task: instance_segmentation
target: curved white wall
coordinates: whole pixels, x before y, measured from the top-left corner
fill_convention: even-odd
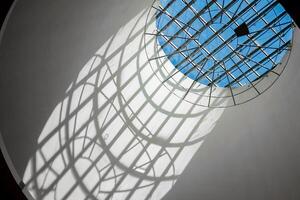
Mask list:
[[[166,196],[166,199],[195,199],[199,198],[216,200],[221,199],[257,199],[261,200],[266,199],[278,200],[283,199],[295,200],[300,198],[300,125],[299,121],[300,105],[300,92],[299,88],[300,76],[300,60],[299,56],[300,48],[300,33],[298,28],[295,34],[295,41],[289,63],[279,80],[265,93],[257,98],[241,106],[225,109],[224,113],[213,131],[207,138],[200,151],[196,155],[181,177],[171,193]]]
[[[122,116],[117,124],[128,126],[128,133],[134,129],[142,137],[148,134],[137,129],[144,125],[152,133],[158,128],[159,139],[147,139],[145,145],[155,144],[162,147],[167,143],[171,144],[171,136],[167,135],[174,126],[182,123],[179,127],[196,127],[195,132],[204,135],[212,130],[213,134],[208,135],[205,141],[171,191],[164,199],[299,199],[300,176],[299,167],[299,130],[298,115],[300,108],[298,104],[300,96],[297,88],[300,76],[297,64],[298,59],[299,35],[298,30],[292,56],[284,74],[270,90],[256,99],[244,105],[227,109],[221,116],[222,110],[210,110],[186,104],[174,111],[174,103],[181,102],[171,95],[167,95],[166,104],[160,104],[161,96],[169,92],[159,88],[157,97],[151,96],[154,85],[160,84],[158,80],[150,83],[147,79],[151,72],[141,70],[146,61],[139,48],[142,41],[140,36],[143,25],[143,9],[150,5],[152,1],[142,1],[116,0],[107,2],[91,1],[63,1],[57,2],[47,1],[19,1],[10,19],[0,47],[1,83],[1,91],[4,97],[1,101],[1,131],[10,156],[18,172],[22,176],[25,172],[24,181],[30,185],[30,178],[34,177],[36,188],[30,189],[34,193],[47,189],[47,195],[35,194],[43,199],[63,198],[74,182],[74,171],[80,175],[85,172],[85,167],[91,166],[90,161],[80,160],[72,165],[73,171],[66,170],[54,186],[55,194],[48,187],[56,179],[42,173],[36,176],[34,169],[45,166],[49,170],[49,163],[39,162],[49,160],[58,150],[75,132],[71,131],[63,137],[57,132],[52,132],[53,139],[48,143],[43,141],[56,125],[62,123],[76,129],[74,122],[85,123],[94,107],[85,107],[88,112],[77,114],[78,118],[67,122],[57,121],[60,115],[62,121],[68,114],[59,114],[59,108],[72,110],[78,108],[100,85],[98,80],[108,70],[112,78],[115,71],[119,73],[111,80],[112,86],[103,89],[103,94],[95,98],[100,110],[95,123],[101,123],[106,118],[101,113],[107,113],[100,105],[106,102],[110,105],[116,105],[114,113],[120,109],[121,103],[125,104]],[[134,184],[111,188],[112,183],[102,181],[103,188],[112,191],[128,189],[129,193],[118,194],[117,198],[125,199],[128,194],[132,199],[137,190],[135,184],[141,180],[146,180],[151,173],[139,180],[130,180],[122,182]],[[91,181],[82,180],[79,185],[84,184],[77,190],[75,186],[67,196],[72,197],[87,194],[82,189],[92,190],[99,181],[93,173],[97,173],[95,168],[91,167]],[[160,117],[154,117],[157,121],[152,124],[148,124],[146,115],[152,113],[153,109],[172,118],[169,128],[157,127],[161,122]],[[131,170],[124,173],[136,177],[144,173],[131,166],[130,158],[143,158],[135,153],[122,161],[123,167]],[[68,164],[71,154],[76,154],[74,149],[55,157],[67,160],[54,164],[59,174],[64,167],[60,163]],[[153,199],[159,199],[165,194],[172,184],[167,183],[152,190]],[[120,142],[117,147],[108,149],[117,157],[130,136],[123,130],[125,138],[118,137]],[[132,96],[143,84],[145,88],[130,107],[124,102],[129,102]],[[176,174],[181,174],[189,159],[175,163]],[[150,107],[137,118],[133,113],[138,112],[141,102],[149,103]],[[118,103],[112,103],[108,100],[100,101],[113,94],[119,94]],[[112,124],[106,128],[104,132],[115,133],[116,126]],[[135,197],[141,199],[149,196],[145,191]],[[77,89],[87,95],[81,98],[75,94]],[[111,162],[111,157],[101,156],[103,162]],[[189,128],[173,131],[177,136]],[[182,154],[192,156],[195,151],[193,149]],[[131,82],[134,87],[122,87],[127,82]],[[205,119],[211,123],[198,122],[198,118]],[[73,80],[73,85],[69,91],[65,92]],[[88,131],[82,134],[92,134],[98,131]],[[87,75],[92,78],[80,82]],[[69,144],[78,146],[73,139]],[[158,172],[163,166],[158,162]],[[182,113],[195,114],[190,117]],[[46,158],[38,158],[42,153]],[[164,164],[172,163],[165,159]],[[109,142],[109,137],[102,135]],[[177,141],[185,140],[179,137]],[[107,61],[104,65],[101,60]],[[121,51],[116,50],[121,47]]]

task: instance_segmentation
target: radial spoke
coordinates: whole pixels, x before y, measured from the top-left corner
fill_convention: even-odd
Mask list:
[[[232,84],[228,84],[227,88],[228,87],[229,87],[231,94],[231,95],[234,105],[236,105],[236,103],[235,99],[231,85]],[[228,75],[229,73],[230,72],[226,70],[226,67],[225,69],[226,71],[225,72],[227,79],[228,83],[230,83],[230,80]]]
[[[201,72],[199,69],[198,75],[197,73],[196,79],[194,79],[192,83],[188,89],[183,97],[184,100],[185,98],[195,84],[196,82],[197,84],[197,80]]]
[[[210,105],[212,92],[212,88],[213,86],[211,83],[210,90],[209,99],[208,104],[208,108]],[[213,72],[212,76],[212,80],[214,80],[215,70],[215,69],[214,67],[212,74]]]
[[[162,82],[164,83],[170,79],[170,78],[174,77],[177,73],[181,71],[189,65],[191,63],[188,63],[182,67],[181,68],[177,70]],[[187,71],[184,75],[188,74],[189,72],[195,69],[196,69],[196,67],[192,67],[191,69]],[[203,66],[204,66],[207,61],[208,60],[205,60],[206,62],[204,62]],[[200,68],[202,69],[204,67]],[[195,59],[197,59],[196,57]],[[199,70],[201,71],[203,70]]]
[[[251,85],[259,95],[261,94],[258,90],[254,85],[250,79],[248,77],[241,69],[237,64],[237,67],[239,70]],[[231,58],[231,59],[233,62],[235,61]]]
[[[220,17],[220,23],[222,23],[223,15],[224,10],[225,0],[222,0],[222,4],[221,8],[222,6],[221,11],[222,13]]]
[[[261,48],[273,49],[278,50],[276,49],[286,50],[290,50],[290,48],[275,47],[263,46],[254,45],[246,44],[239,44],[237,45],[242,46],[255,47],[260,49]]]
[[[269,69],[269,68],[266,67],[262,64],[256,61],[251,58],[250,58],[247,56],[245,56],[239,53],[239,52],[235,52],[237,53],[243,57],[243,58],[248,60],[252,62],[253,62],[261,67],[262,67],[267,70],[269,70],[278,76],[280,76],[277,72],[273,72],[275,71]]]
[[[184,96],[183,99],[185,99],[185,98],[191,89],[195,84],[197,82],[201,79],[199,79],[200,76],[200,72],[201,74],[202,70],[204,67],[206,63],[204,63],[201,68],[201,69],[197,71],[199,71],[196,77],[187,91]]]
[[[164,14],[170,18],[170,19],[178,22],[190,28],[195,31],[199,31],[198,30],[186,23],[178,19],[179,18],[174,17],[166,12],[167,11],[163,11],[162,9],[157,8],[153,6],[151,7],[159,11],[163,12],[163,14]]]
[[[212,21],[212,17],[210,7],[208,7],[209,17],[210,15],[210,21]],[[206,0],[206,4],[208,4],[208,0]]]
[[[174,37],[179,39],[188,40],[198,40],[195,38],[184,37],[178,36],[169,35],[154,33],[145,33],[145,35],[149,35],[160,36],[164,36],[169,38]]]
[[[237,8],[232,16],[233,19],[235,17],[243,2],[243,0],[241,0],[241,1]]]
[[[158,59],[165,57],[168,57],[169,58],[173,56],[174,55],[182,53],[193,50],[198,48],[200,47],[193,47],[195,48],[191,48],[179,51],[173,51],[173,53],[164,55],[163,56],[153,57],[148,60],[150,61]]]

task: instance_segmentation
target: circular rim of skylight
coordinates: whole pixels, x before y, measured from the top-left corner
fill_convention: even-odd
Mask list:
[[[193,26],[189,25],[190,22],[177,21],[179,16],[186,10],[193,10],[192,5],[198,0],[179,0],[187,5],[177,12],[177,18],[165,11],[177,0],[169,0],[165,8],[161,4],[161,0],[154,0],[148,12],[144,32],[144,42],[146,55],[153,72],[163,85],[175,95],[183,100],[196,105],[208,107],[229,107],[245,103],[259,96],[272,86],[280,76],[287,64],[291,53],[293,41],[294,29],[294,22],[290,16],[276,0],[258,0],[250,1],[246,0],[230,1],[221,0],[217,1],[206,0],[207,4],[200,10],[193,13],[196,20],[203,15],[208,15],[214,20],[209,20],[198,29]],[[225,13],[231,22],[224,28],[233,30],[237,39],[246,40],[257,42],[257,38],[249,36],[249,34],[258,35],[262,35],[269,29],[274,32],[273,40],[266,42],[267,38],[259,41],[264,41],[268,44],[275,41],[280,40],[279,44],[282,44],[281,40],[286,42],[278,48],[270,46],[253,46],[247,43],[243,43],[244,46],[248,46],[248,53],[257,52],[266,54],[265,57],[260,56],[261,61],[257,60],[253,57],[247,58],[249,54],[243,55],[244,52],[237,52],[235,48],[227,56],[233,53],[236,58],[230,58],[224,61],[221,54],[221,61],[214,61],[215,68],[209,68],[203,73],[199,67],[199,61],[197,66],[188,60],[197,56],[208,62],[215,55],[210,52],[216,52],[221,49],[212,49],[205,57],[204,45],[192,46],[188,49],[183,49],[184,45],[189,46],[187,42],[177,42],[183,46],[182,50],[175,45],[173,52],[169,52],[164,49],[164,45],[172,45],[168,40],[174,40],[180,38],[194,42],[195,36],[202,37],[203,30],[212,28],[208,24],[212,23],[221,16],[225,17]],[[233,12],[228,9],[234,5],[240,9],[244,3],[248,5],[240,11],[236,10],[236,17],[244,17],[240,13],[244,10],[251,9],[255,10],[254,5],[262,1],[268,2],[265,13],[257,11],[245,21],[244,19],[232,20],[230,16]],[[157,24],[158,19],[157,15],[165,15],[171,19],[164,24],[172,24],[176,22],[182,32],[166,35]],[[222,76],[227,77],[228,83],[220,86],[215,83],[218,77],[214,79],[214,74],[216,70],[218,62],[223,64],[223,71]],[[253,21],[266,20],[264,29],[255,31],[248,21],[251,17]],[[254,74],[258,68],[265,68],[264,73],[250,81],[248,74]],[[181,58],[169,59],[182,52],[188,52],[191,48],[195,48],[190,51],[200,52],[195,54],[183,55],[186,57]],[[208,84],[194,79],[200,77],[200,72],[203,78],[205,74],[210,73],[208,77],[213,81]],[[233,78],[229,79],[230,70],[239,68],[239,79]],[[264,17],[269,12],[274,12],[276,17],[269,23]],[[241,84],[237,87],[231,84],[241,79],[241,76],[249,84]],[[187,29],[195,29],[193,35],[189,34],[184,35],[181,33]],[[244,63],[249,69],[240,70],[239,66],[236,62]],[[222,33],[221,28],[208,37],[215,38],[219,37],[218,32]],[[283,9],[280,14],[272,10],[276,5]],[[209,10],[213,4],[220,7],[219,14],[216,9]],[[285,18],[290,19],[289,23],[283,24],[279,23]],[[282,35],[287,33],[290,34],[287,42]],[[225,63],[231,59],[233,64],[228,67]],[[263,49],[274,49],[268,55]],[[279,53],[281,57],[279,61],[274,62],[273,58],[278,57]],[[197,76],[192,77],[189,73],[193,71],[194,75],[197,70]],[[159,37],[164,37],[166,44],[161,42]],[[226,46],[228,39],[220,45]],[[209,44],[204,37],[203,44]],[[185,65],[178,65],[179,62],[186,63]],[[269,62],[273,62],[273,64],[264,65]],[[236,23],[233,27],[231,23]],[[248,64],[244,61],[248,59]],[[240,37],[236,34],[242,34]],[[240,47],[242,50],[246,47]],[[254,31],[252,34],[248,32]],[[245,23],[243,28],[243,21]]]

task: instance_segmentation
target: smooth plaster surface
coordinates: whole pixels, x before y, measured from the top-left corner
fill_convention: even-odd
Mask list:
[[[0,128],[8,151],[19,174],[23,174],[29,157],[33,152],[39,134],[55,105],[62,96],[70,81],[74,79],[88,58],[114,33],[141,10],[152,2],[126,0],[100,1],[93,0],[83,1],[23,1],[19,0],[8,24],[0,48],[0,63],[1,67],[0,80],[1,99]],[[288,65],[282,76],[271,89],[261,96],[248,103],[241,106],[226,109],[212,133],[207,137],[205,142],[181,176],[171,191],[163,199],[202,199],[207,200],[230,199],[249,199],[296,200],[300,199],[300,134],[299,111],[300,93],[299,89],[300,75],[300,58],[297,53],[300,49],[299,32],[294,45],[293,54]]]

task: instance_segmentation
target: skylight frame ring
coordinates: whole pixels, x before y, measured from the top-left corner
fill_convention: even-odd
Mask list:
[[[263,89],[259,94],[248,100],[246,100],[242,102],[237,102],[236,104],[232,105],[217,105],[211,106],[213,105],[198,104],[196,105],[207,107],[229,107],[242,104],[247,102],[259,96],[272,86],[276,81],[277,80],[287,64],[289,58],[292,50],[292,49],[293,48],[289,49],[285,55],[284,55],[282,60],[287,60],[280,64],[281,63],[277,64],[280,65],[282,69],[279,70],[279,76],[275,78],[276,79],[272,81],[272,83],[265,87],[263,87]],[[243,90],[232,95],[224,96],[217,96],[219,95],[214,96],[214,95],[210,96],[199,94],[205,98],[223,99],[229,97],[233,97],[231,96],[237,97],[242,94],[246,93],[250,90],[254,88],[250,84],[246,86],[243,86]],[[276,64],[276,67],[273,68],[266,74],[261,78],[260,79],[253,82],[254,86],[260,85],[266,78],[269,74],[272,74],[272,71],[276,68],[278,68]],[[291,25],[290,30],[292,34],[291,45],[293,42],[294,26],[294,22],[293,22],[289,25]],[[191,93],[197,93],[197,91],[201,91],[205,88],[201,88],[199,89],[191,90]],[[168,80],[167,83],[163,83],[167,88],[172,86]],[[151,16],[150,13],[150,8],[146,21],[148,21]],[[182,99],[185,101],[195,104],[195,102],[187,100],[188,99]],[[147,33],[147,26],[148,26],[147,22],[146,22],[145,27],[145,33]],[[282,17],[284,18],[288,16],[289,17],[287,13],[285,11],[285,13]],[[182,98],[182,96],[176,94],[174,94],[180,98]],[[162,82],[161,77],[157,76]],[[273,24],[278,24],[278,21]],[[179,86],[181,87],[186,89],[185,87]],[[146,50],[147,52],[147,48],[145,48]],[[149,59],[149,55],[147,55],[148,57]],[[151,63],[150,61],[150,65],[152,65]],[[165,84],[169,84],[169,86],[167,85]],[[153,5],[155,2],[154,0]],[[146,35],[145,38],[147,37]]]

